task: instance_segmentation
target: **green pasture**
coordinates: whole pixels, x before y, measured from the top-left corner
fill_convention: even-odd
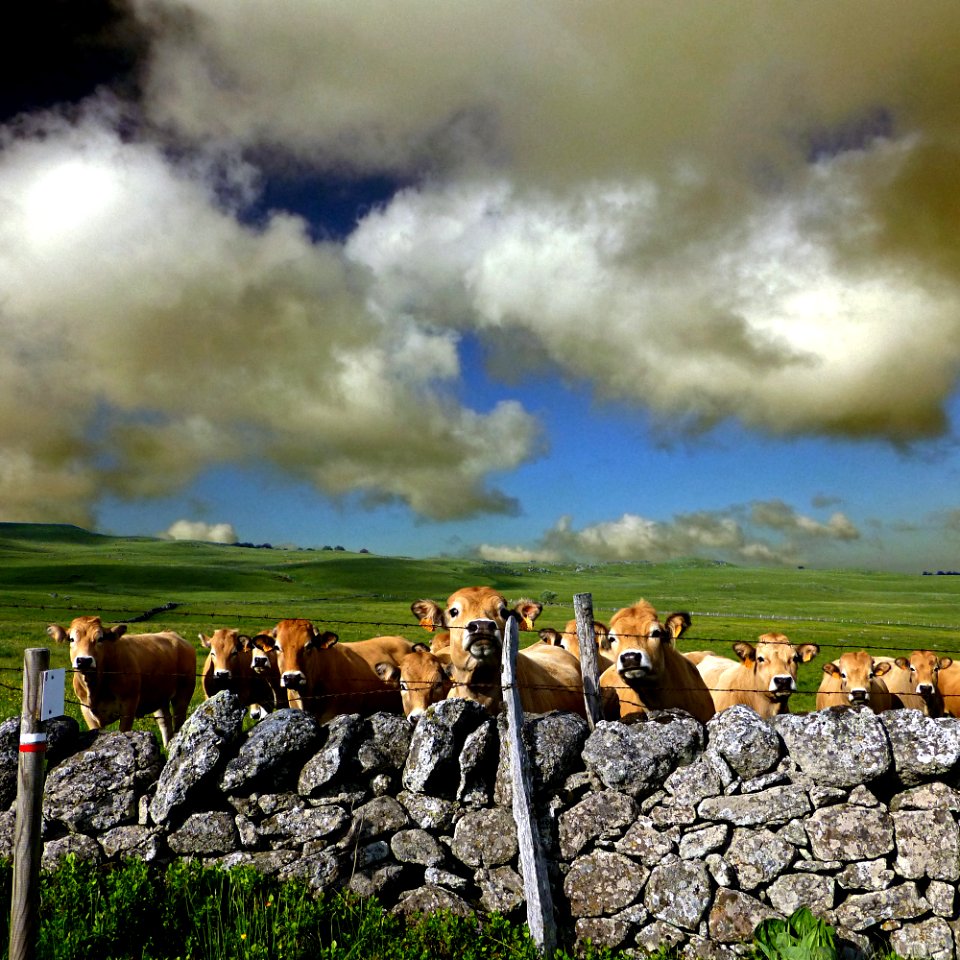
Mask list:
[[[800,693],[792,700],[795,711],[811,710],[823,663],[848,648],[887,654],[927,647],[960,658],[960,577],[843,570],[749,568],[700,560],[592,565],[495,563],[457,558],[410,559],[330,550],[273,549],[102,536],[65,525],[0,524],[0,718],[20,713],[23,652],[28,647],[50,647],[52,667],[67,667],[67,647],[53,644],[44,632],[51,622],[67,625],[74,616],[98,614],[109,623],[129,622],[152,610],[172,605],[129,630],[174,629],[196,644],[202,662],[198,633],[231,626],[256,633],[287,617],[305,617],[338,633],[343,642],[396,632],[414,640],[429,640],[409,610],[412,600],[429,597],[441,602],[459,586],[490,584],[512,599],[528,596],[545,602],[538,626],[562,627],[573,615],[573,595],[591,593],[596,619],[608,619],[619,608],[645,597],[662,613],[689,610],[694,622],[680,648],[707,649],[732,657],[731,644],[771,631],[784,632],[792,641],[820,643],[821,656],[800,668]],[[68,684],[67,713],[80,719]]]

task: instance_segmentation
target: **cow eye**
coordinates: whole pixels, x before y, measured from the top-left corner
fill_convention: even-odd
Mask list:
[[[452,619],[456,619],[459,615],[459,610],[455,607],[450,607],[448,610],[448,614]]]
[[[765,662],[765,657],[759,655],[756,659],[757,663],[761,663]]]
[[[408,692],[408,686],[407,681],[401,680],[399,684],[400,690],[404,692]]]
[[[846,678],[847,680],[847,675],[845,672],[841,672],[841,678],[845,680]]]

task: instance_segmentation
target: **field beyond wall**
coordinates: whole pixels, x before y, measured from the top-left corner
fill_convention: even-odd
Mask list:
[[[815,642],[822,646],[819,658],[800,667],[800,693],[792,699],[795,712],[812,710],[823,663],[847,649],[867,649],[876,654],[897,654],[924,647],[960,659],[960,576],[837,570],[750,568],[699,560],[680,560],[663,563],[552,564],[496,563],[454,558],[410,559],[349,552],[341,549],[301,550],[103,536],[65,525],[0,523],[0,719],[20,713],[23,652],[27,647],[50,647],[52,668],[68,666],[67,646],[52,643],[45,633],[48,623],[68,624],[75,616],[97,614],[107,623],[128,622],[131,632],[174,629],[197,646],[199,665],[203,660],[198,634],[229,626],[253,633],[268,629],[284,617],[303,617],[336,632],[343,642],[384,634],[401,634],[413,641],[430,641],[409,610],[411,601],[424,597],[442,602],[458,587],[488,584],[512,599],[531,597],[545,603],[538,625],[562,628],[573,615],[572,599],[576,593],[592,593],[595,618],[607,621],[616,610],[644,597],[663,615],[677,609],[691,612],[693,623],[680,649],[709,649],[732,658],[731,644],[771,631],[784,632],[794,643]],[[80,720],[67,675],[67,714]],[[536,634],[521,634],[521,643],[536,642]],[[151,720],[138,722],[138,728],[155,729]]]

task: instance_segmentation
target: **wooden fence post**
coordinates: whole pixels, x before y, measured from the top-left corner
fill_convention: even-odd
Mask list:
[[[516,677],[516,667],[519,644],[519,630],[515,617],[509,616],[504,631],[503,660],[501,677],[508,722],[507,736],[512,786],[512,808],[517,831],[521,872],[523,880],[527,914],[527,921],[531,936],[544,956],[550,958],[556,949],[556,931],[553,913],[553,901],[534,808],[532,780],[529,759],[522,738],[523,714]]]
[[[591,593],[581,593],[575,595],[573,599],[579,645],[583,687],[587,721],[590,731],[594,730],[598,720],[602,719],[602,706],[599,688],[599,669],[597,655],[597,646],[594,633],[594,620]]]
[[[40,718],[42,672],[49,668],[49,648],[28,648],[24,656],[23,695],[20,729],[17,800],[14,843],[14,863],[11,907],[9,960],[32,960],[36,952],[36,936],[38,924],[39,880],[41,849],[41,816],[46,750],[46,736]]]

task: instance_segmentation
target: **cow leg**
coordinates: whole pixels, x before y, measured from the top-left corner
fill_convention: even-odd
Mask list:
[[[89,730],[99,730],[102,726],[100,719],[85,705],[81,705],[81,712]]]
[[[163,748],[167,747],[173,734],[171,714],[168,708],[164,707],[157,710],[153,715],[157,723],[160,730]]]

